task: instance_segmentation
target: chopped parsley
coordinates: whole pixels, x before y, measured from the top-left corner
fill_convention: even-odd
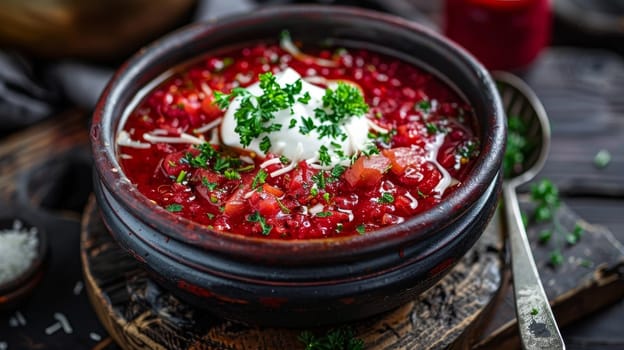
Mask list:
[[[256,175],[254,177],[252,181],[252,189],[255,189],[264,184],[268,175],[268,174],[264,169],[260,169]]]
[[[182,205],[177,203],[173,203],[166,206],[165,209],[170,212],[178,212],[182,211],[183,207]]]
[[[534,307],[533,309],[532,307],[531,314],[531,315],[536,316],[539,312],[539,310],[538,309]]]
[[[356,227],[356,231],[360,234],[364,234],[366,232],[366,228],[364,224],[361,224]]]
[[[324,211],[317,213],[316,216],[319,217],[328,217],[332,215],[332,212],[330,211]]]
[[[263,235],[268,236],[272,230],[272,226],[268,225],[265,218],[257,211],[254,212],[254,213],[248,216],[247,221],[252,222],[256,222],[260,224],[262,232]]]
[[[362,154],[368,157],[369,157],[372,155],[381,153],[380,152],[380,151],[376,145],[372,143],[370,143],[366,145],[366,149],[362,150]]]
[[[309,92],[305,92],[302,97],[300,97],[296,100],[304,104],[308,104],[311,98]]]
[[[346,166],[340,165],[336,165],[331,171],[331,172],[329,180],[333,182],[333,181],[337,181],[340,177],[346,170],[347,169]]]
[[[425,113],[429,113],[429,112],[431,109],[431,102],[428,100],[422,100],[416,104],[415,107],[416,108]]]
[[[213,146],[207,142],[203,143],[194,147],[199,150],[199,155],[194,155],[189,152],[180,161],[188,164],[192,167],[199,168],[208,168],[210,162],[214,171],[222,172],[230,168],[236,168],[240,166],[241,162],[240,158],[230,157],[225,155],[215,150]]]
[[[327,192],[325,192],[322,197],[323,197],[323,198],[328,205],[330,202],[331,195]]]
[[[475,157],[479,154],[479,150],[478,148],[479,144],[478,141],[468,140],[470,141],[466,141],[463,145],[458,148],[457,153],[461,158],[468,159]]]
[[[241,178],[240,173],[237,171],[233,169],[226,169],[224,173],[225,178],[229,180],[237,180]]]
[[[581,225],[577,221],[571,231],[564,227],[557,214],[561,202],[557,188],[550,180],[544,179],[537,183],[531,185],[531,200],[535,205],[532,218],[535,223],[546,224],[550,226],[542,229],[538,235],[538,242],[543,245],[551,243],[554,247],[549,254],[549,264],[554,267],[560,266],[564,262],[563,249],[565,244],[574,245],[578,243],[582,236],[584,231]]]
[[[218,184],[214,182],[210,182],[206,177],[202,177],[202,179],[201,180],[203,185],[210,190],[215,190]]]
[[[185,180],[187,173],[185,170],[181,170],[178,175],[176,179],[176,183],[181,183]]]
[[[611,159],[611,155],[609,151],[604,149],[602,149],[595,155],[594,160],[594,164],[597,168],[601,169],[604,168],[610,163]]]
[[[315,126],[314,121],[311,116],[307,118],[302,116],[301,120],[302,124],[299,128],[299,130],[301,134],[306,135],[310,133],[311,131],[315,129],[316,125]]]
[[[331,158],[329,154],[328,150],[326,146],[322,145],[319,150],[318,152],[319,154],[319,161],[321,165],[330,165],[331,163]]]
[[[356,338],[352,330],[348,327],[329,330],[325,335],[318,337],[309,331],[304,331],[299,335],[298,339],[304,346],[306,350],[364,350],[364,342],[360,339]]]
[[[275,118],[274,113],[285,109],[292,109],[292,107],[297,100],[295,97],[301,93],[302,87],[302,83],[301,78],[291,84],[285,84],[284,88],[278,84],[275,75],[271,72],[267,72],[259,75],[259,84],[263,93],[259,96],[255,96],[251,94],[246,90],[241,88],[234,88],[230,94],[215,93],[215,103],[222,109],[227,108],[233,98],[240,97],[240,105],[234,114],[236,121],[236,126],[234,130],[240,137],[240,143],[245,147],[249,146],[250,142],[262,134],[281,130],[282,125],[270,122]],[[270,139],[265,138],[261,149],[265,152],[271,147]],[[302,99],[306,99],[305,93]]]
[[[261,141],[259,145],[260,149],[266,154],[269,150],[271,146],[271,142],[268,136],[264,136]]]
[[[435,123],[432,122],[428,122],[425,124],[428,134],[436,134],[442,131],[441,130]]]
[[[394,203],[394,196],[389,192],[384,192],[377,200],[378,203],[381,204],[389,204]]]
[[[312,179],[316,185],[318,189],[324,189],[326,185],[326,182],[325,171],[319,171],[318,173],[312,176]]]

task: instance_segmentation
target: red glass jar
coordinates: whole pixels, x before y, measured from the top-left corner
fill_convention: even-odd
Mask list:
[[[549,0],[446,0],[444,14],[445,34],[472,53],[489,69],[501,69],[512,70],[525,67],[533,61],[544,47],[548,45],[550,39],[551,23],[551,13]]]

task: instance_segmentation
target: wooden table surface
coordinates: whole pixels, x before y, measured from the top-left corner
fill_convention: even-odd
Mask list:
[[[624,58],[608,51],[572,48],[552,48],[541,56],[536,64],[524,74],[524,78],[533,88],[544,105],[551,121],[552,133],[551,151],[545,166],[539,177],[551,179],[560,189],[564,201],[586,221],[607,227],[620,242],[624,242]],[[621,328],[624,323],[624,300],[564,329],[563,334],[569,349],[624,349],[624,335]],[[601,149],[611,153],[611,162],[604,168],[598,168],[594,163],[594,157]]]

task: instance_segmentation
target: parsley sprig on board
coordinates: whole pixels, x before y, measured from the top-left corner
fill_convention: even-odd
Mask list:
[[[315,336],[311,331],[303,331],[298,338],[300,342],[304,344],[306,350],[361,350],[364,348],[364,344],[362,340],[355,337],[354,332],[348,327],[346,328],[340,328],[331,330],[322,336]]]
[[[533,220],[537,223],[546,223],[551,225],[551,228],[544,229],[540,232],[538,237],[540,244],[546,244],[553,240],[555,248],[550,252],[549,263],[555,268],[563,263],[564,259],[562,251],[565,244],[572,245],[576,244],[580,240],[583,233],[583,228],[577,222],[571,232],[567,230],[562,224],[557,213],[561,203],[558,189],[550,180],[545,179],[531,186],[531,199],[536,205],[533,214]]]

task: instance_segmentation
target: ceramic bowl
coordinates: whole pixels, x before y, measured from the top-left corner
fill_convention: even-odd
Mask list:
[[[165,37],[142,50],[120,67],[101,97],[94,113],[91,137],[95,168],[95,192],[104,222],[115,239],[151,272],[154,279],[186,301],[225,318],[264,325],[302,327],[340,323],[374,315],[406,303],[438,281],[459,260],[481,235],[496,207],[501,184],[500,172],[505,136],[505,120],[499,96],[488,72],[466,52],[438,35],[414,23],[395,17],[360,9],[323,6],[289,6],[264,8],[249,14],[188,26]],[[437,74],[450,82],[474,107],[478,119],[481,148],[473,169],[462,186],[447,197],[435,208],[397,225],[361,236],[318,240],[288,241],[253,238],[214,232],[206,227],[176,216],[153,204],[135,188],[120,168],[115,148],[115,138],[130,101],[158,76],[172,67],[221,47],[276,38],[284,28],[307,45],[319,44],[330,38],[341,45],[381,51],[402,58]]]

